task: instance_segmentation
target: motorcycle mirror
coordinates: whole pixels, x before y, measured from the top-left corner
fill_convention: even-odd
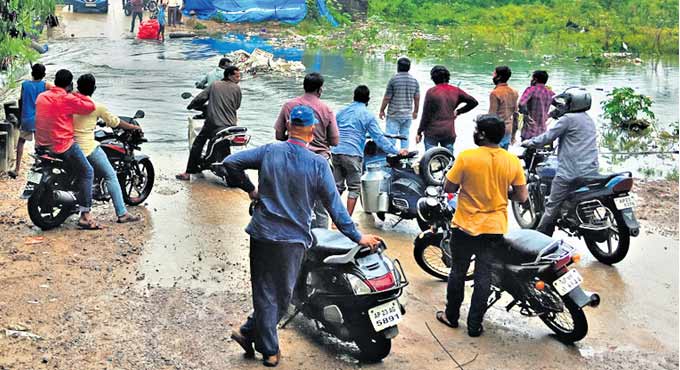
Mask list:
[[[430,197],[435,197],[438,195],[438,191],[436,187],[432,186],[430,186],[426,188],[425,194]]]
[[[134,117],[135,119],[140,118],[144,118],[145,116],[145,112],[141,110],[139,110],[135,113]]]
[[[188,99],[192,97],[192,94],[188,92],[185,92],[181,94],[182,99]]]

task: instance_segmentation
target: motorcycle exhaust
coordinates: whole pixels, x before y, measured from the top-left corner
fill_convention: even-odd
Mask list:
[[[53,195],[55,203],[60,204],[66,206],[74,206],[77,202],[76,195],[72,192],[67,191],[55,190],[54,192],[53,190]]]

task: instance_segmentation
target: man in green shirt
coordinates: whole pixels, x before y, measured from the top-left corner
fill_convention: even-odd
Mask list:
[[[231,59],[224,57],[220,59],[218,66],[204,76],[202,80],[196,82],[195,84],[196,88],[203,89],[207,88],[211,84],[215,81],[222,80],[224,75],[224,69],[225,69],[232,64]]]

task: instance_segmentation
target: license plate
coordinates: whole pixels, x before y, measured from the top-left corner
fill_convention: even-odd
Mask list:
[[[614,198],[614,202],[618,210],[621,210],[635,207],[635,203],[633,198],[630,196],[626,196],[624,197]]]
[[[402,319],[401,310],[397,301],[396,300],[377,306],[368,310],[368,313],[372,324],[375,331],[378,332],[390,327],[397,325]]]
[[[96,7],[96,3],[85,3],[85,6],[88,7]]]
[[[30,183],[35,184],[39,184],[42,178],[42,173],[40,172],[29,171],[27,175],[27,182]]]
[[[572,269],[552,283],[558,293],[562,296],[564,296],[577,287],[583,282],[583,278],[577,270]]]

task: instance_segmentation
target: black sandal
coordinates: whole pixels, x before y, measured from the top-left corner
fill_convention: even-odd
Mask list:
[[[446,316],[444,311],[437,311],[436,314],[436,318],[438,321],[451,328],[458,328],[459,326],[457,321],[455,322],[450,322]]]
[[[102,230],[105,228],[102,226],[94,220],[85,223],[83,223],[79,221],[77,224],[80,229],[85,230]]]

